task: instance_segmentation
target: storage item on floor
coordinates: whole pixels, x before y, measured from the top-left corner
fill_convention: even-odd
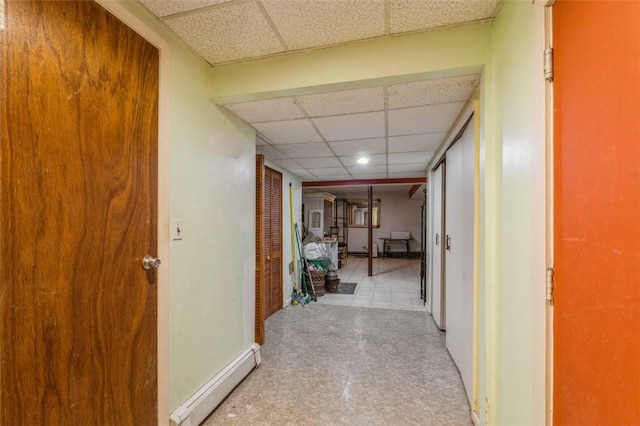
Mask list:
[[[338,292],[338,288],[340,281],[336,272],[336,271],[329,270],[326,275],[325,280],[325,290],[328,292]]]
[[[316,271],[309,271],[313,285],[313,289],[316,297],[320,297],[324,295],[325,289],[325,277],[326,271],[322,270]]]

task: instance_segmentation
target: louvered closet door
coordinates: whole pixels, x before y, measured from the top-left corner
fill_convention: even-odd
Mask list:
[[[265,166],[264,195],[264,242],[265,264],[265,319],[275,312],[281,309],[283,301],[282,290],[282,174]]]

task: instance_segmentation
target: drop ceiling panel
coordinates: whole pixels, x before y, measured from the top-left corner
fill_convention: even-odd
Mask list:
[[[217,63],[226,62],[278,53],[285,50],[281,43],[255,2],[233,2],[220,7],[206,10],[205,12],[167,18],[164,22],[202,57],[210,63]]]
[[[363,165],[355,164],[357,165],[347,167],[347,170],[352,174],[363,174],[382,173],[386,173],[387,171],[386,165],[371,165],[369,164]]]
[[[389,165],[389,173],[405,173],[426,172],[426,163],[421,163],[419,164],[401,164]]]
[[[256,153],[264,155],[266,159],[271,160],[275,160],[286,159],[287,155],[280,152],[271,146],[267,145],[256,146]]]
[[[292,173],[297,175],[303,178],[315,176],[313,175],[305,169],[289,169]]]
[[[427,172],[405,172],[401,173],[389,173],[388,176],[390,178],[407,178],[424,177],[426,173]]]
[[[389,136],[429,133],[444,132],[449,130],[466,102],[456,102],[454,103],[440,104],[411,108],[392,110],[388,111],[389,123]]]
[[[341,156],[348,155],[362,155],[369,154],[384,153],[386,148],[386,143],[384,138],[374,138],[372,139],[351,140],[347,141],[331,142],[329,144],[331,148],[336,154]]]
[[[384,0],[350,1],[332,0],[299,2],[299,0],[263,0],[262,4],[290,50],[330,45],[385,35],[385,23]]]
[[[314,168],[337,167],[341,167],[342,165],[336,157],[311,157],[307,158],[300,158],[296,160],[299,165],[305,168]]]
[[[315,157],[328,157],[332,155],[332,153],[325,143],[315,143],[311,144],[300,144],[278,145],[278,150],[290,158],[297,159],[301,159]]]
[[[400,164],[411,164],[422,163],[426,165],[434,155],[434,151],[430,151],[426,152],[400,153],[392,153],[388,154],[388,159],[389,165]]]
[[[385,137],[385,121],[384,112],[372,112],[368,113],[315,118],[312,120],[327,141],[334,141],[381,137]]]
[[[249,102],[245,102],[225,105],[226,108],[245,121],[249,123],[269,122],[276,121],[299,119],[305,118],[303,111],[295,104],[293,98],[280,98]]]
[[[466,101],[471,97],[480,80],[480,75],[469,75],[465,76],[443,79],[430,80],[394,85],[389,86],[388,91],[388,108],[393,109],[444,103]]]
[[[378,154],[376,155],[372,155],[368,156],[369,160],[369,165],[382,165],[386,164],[387,158],[386,154]],[[358,165],[357,160],[360,156],[340,156],[339,159],[344,165],[348,167]]]
[[[389,137],[389,141],[388,148],[390,153],[395,152],[431,151],[436,150],[446,136],[447,132],[440,132],[438,133],[421,134],[415,135],[397,136]]]
[[[464,22],[471,22],[485,19],[495,16],[499,0],[480,0],[424,1],[390,0],[390,7],[389,22],[391,34],[450,26]]]
[[[198,9],[217,4],[225,3],[232,0],[187,0],[177,1],[155,0],[140,0],[149,10],[157,16],[162,17],[187,11]]]
[[[298,96],[297,99],[300,105],[307,113],[311,117],[317,117],[367,112],[384,110],[384,94],[382,86],[373,88],[340,91],[314,94],[312,95]]]
[[[336,176],[348,176],[347,170],[343,167],[331,167],[327,168],[311,168],[307,170],[317,176],[321,176],[326,177],[331,176],[335,177]]]
[[[273,161],[273,163],[285,169],[300,169],[302,166],[297,163],[296,161],[289,159],[282,159],[284,160],[279,160]]]
[[[322,139],[308,120],[303,119],[291,120],[270,122],[258,123],[252,125],[273,144],[284,144],[303,143],[322,142]]]
[[[355,179],[383,179],[387,178],[387,174],[385,173],[376,173],[372,174],[361,174],[353,175],[354,180]]]

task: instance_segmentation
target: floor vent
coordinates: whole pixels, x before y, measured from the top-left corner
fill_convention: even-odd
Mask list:
[[[203,422],[209,415],[227,396],[253,369],[259,365],[261,361],[260,354],[260,346],[254,343],[195,394],[187,401],[175,410],[170,417],[170,426],[196,426]]]

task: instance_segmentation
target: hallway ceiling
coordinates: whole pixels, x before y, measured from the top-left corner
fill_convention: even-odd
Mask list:
[[[425,176],[426,167],[481,79],[478,74],[459,77],[270,99],[224,105],[228,110],[253,126],[258,133],[257,150],[267,159],[307,181],[398,178]],[[284,54],[290,52],[322,48],[372,39],[426,31],[492,19],[496,15],[500,0],[182,0],[139,0],[154,14],[189,45],[193,51],[213,66]],[[357,157],[365,155],[371,160],[367,165],[356,164]]]

